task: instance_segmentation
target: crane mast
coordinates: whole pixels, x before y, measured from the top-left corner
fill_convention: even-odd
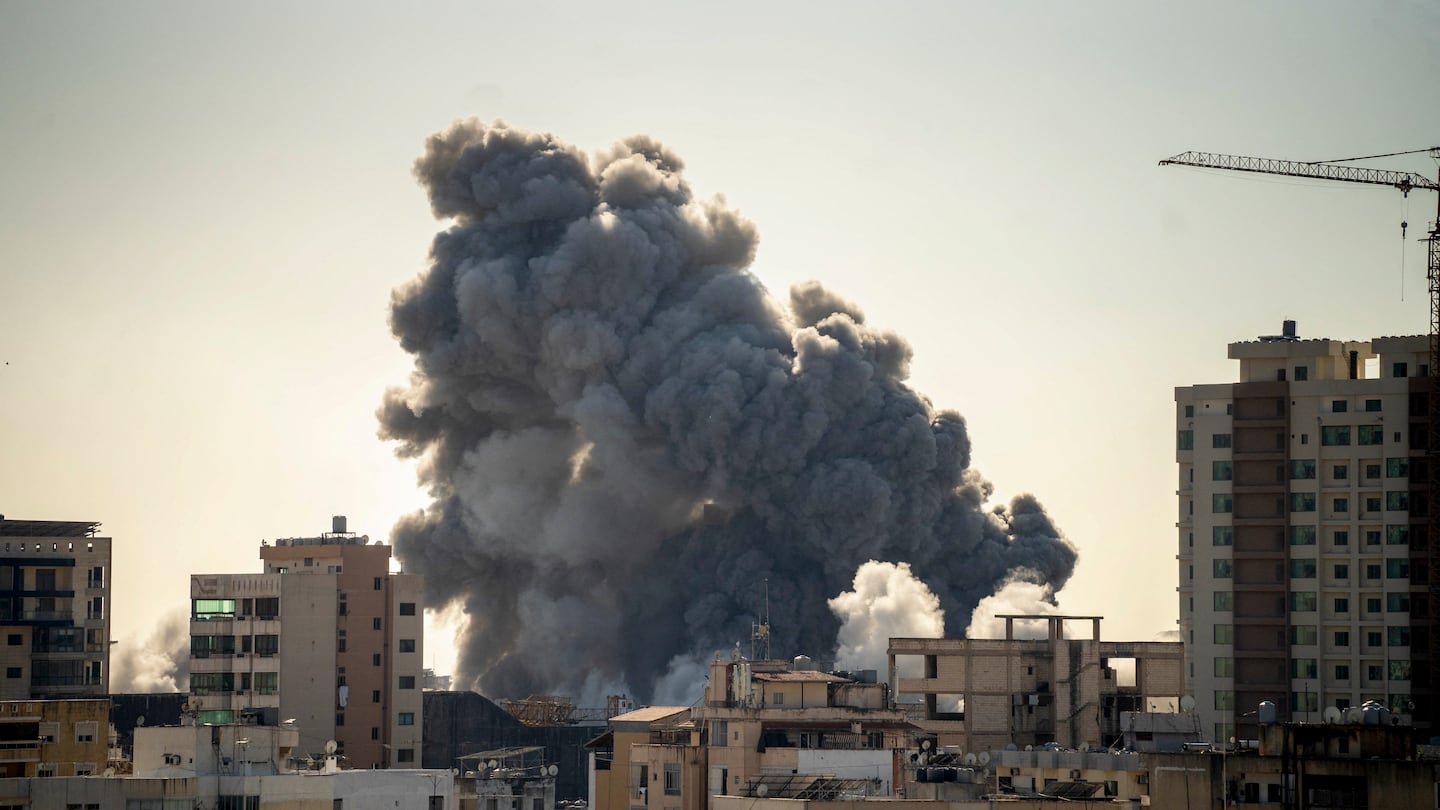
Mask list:
[[[1427,232],[1427,280],[1429,304],[1429,356],[1426,421],[1428,426],[1425,459],[1426,500],[1426,638],[1424,678],[1427,691],[1416,713],[1434,729],[1440,719],[1440,666],[1436,665],[1435,657],[1440,651],[1440,193],[1437,193],[1436,217]],[[1407,196],[1413,190],[1440,192],[1440,182],[1415,173],[1376,169],[1338,164],[1363,158],[1310,162],[1240,156],[1190,151],[1160,161],[1160,166],[1177,165],[1395,187]],[[1429,149],[1372,156],[1380,157],[1427,152],[1433,158],[1440,160],[1440,146]],[[1412,661],[1412,687],[1421,683]],[[1419,646],[1412,639],[1412,651]]]

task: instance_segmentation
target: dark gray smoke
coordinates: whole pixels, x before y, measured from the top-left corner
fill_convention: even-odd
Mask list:
[[[590,696],[625,687],[644,701],[666,670],[748,638],[768,586],[775,654],[824,656],[835,648],[839,621],[826,602],[851,586],[857,567],[869,560],[907,562],[939,599],[950,635],[961,635],[976,603],[1010,578],[1063,587],[1077,554],[1030,495],[989,510],[990,485],[969,469],[970,444],[963,419],[905,387],[911,350],[897,334],[868,326],[858,308],[811,282],[778,303],[746,269],[757,250],[756,228],[718,200],[694,200],[674,152],[640,135],[593,159],[553,137],[467,119],[432,137],[414,168],[437,217],[452,223],[434,239],[430,268],[393,294],[391,327],[416,364],[409,388],[389,390],[379,411],[382,437],[398,441],[401,456],[416,457],[434,503],[397,523],[392,541],[407,570],[426,575],[429,605],[458,604],[470,622],[460,637],[459,683],[502,697],[543,690]]]

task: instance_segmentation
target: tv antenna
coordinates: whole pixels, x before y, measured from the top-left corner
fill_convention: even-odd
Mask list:
[[[752,624],[752,633],[750,655],[751,660],[769,660],[771,655],[769,615],[768,582],[768,577],[763,580],[764,590],[764,613],[761,621]]]

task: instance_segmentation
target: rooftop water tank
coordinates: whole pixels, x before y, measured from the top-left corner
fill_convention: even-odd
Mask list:
[[[1262,701],[1258,707],[1258,722],[1262,724],[1272,724],[1276,722],[1276,707],[1274,703],[1270,701]]]

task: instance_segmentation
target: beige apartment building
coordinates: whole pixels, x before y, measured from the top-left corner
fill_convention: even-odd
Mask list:
[[[73,699],[69,700],[0,701],[0,778],[85,776],[102,774],[106,768],[110,701],[106,699]]]
[[[1190,680],[1206,730],[1217,741],[1257,739],[1256,708],[1262,700],[1275,703],[1281,720],[1318,723],[1330,707],[1346,708],[1376,699],[1407,721],[1426,728],[1430,723],[1427,604],[1428,571],[1424,479],[1429,352],[1428,336],[1388,337],[1364,341],[1298,338],[1293,321],[1280,334],[1228,345],[1229,358],[1240,361],[1239,381],[1176,388],[1180,622]]]
[[[423,578],[390,572],[391,547],[348,532],[344,517],[335,517],[331,532],[314,537],[288,538],[262,544],[263,573],[191,575],[191,652],[189,708],[201,722],[230,723],[249,715],[296,722],[301,752],[322,753],[328,740],[335,740],[347,768],[417,767],[422,732]]]
[[[918,696],[923,704],[923,718],[915,722],[941,746],[956,746],[965,753],[1057,743],[1068,748],[1111,746],[1123,737],[1122,714],[1179,708],[1186,689],[1183,645],[1177,642],[1101,642],[1099,616],[1006,615],[1004,639],[891,638],[888,649],[890,682],[896,685],[896,699],[905,703]],[[1017,639],[1015,622],[1042,622],[1047,629],[1045,639]],[[1068,630],[1067,624],[1089,628],[1089,638]]]
[[[109,679],[111,539],[97,536],[99,522],[12,520],[0,516],[0,645],[0,700],[57,699],[107,696]]]

